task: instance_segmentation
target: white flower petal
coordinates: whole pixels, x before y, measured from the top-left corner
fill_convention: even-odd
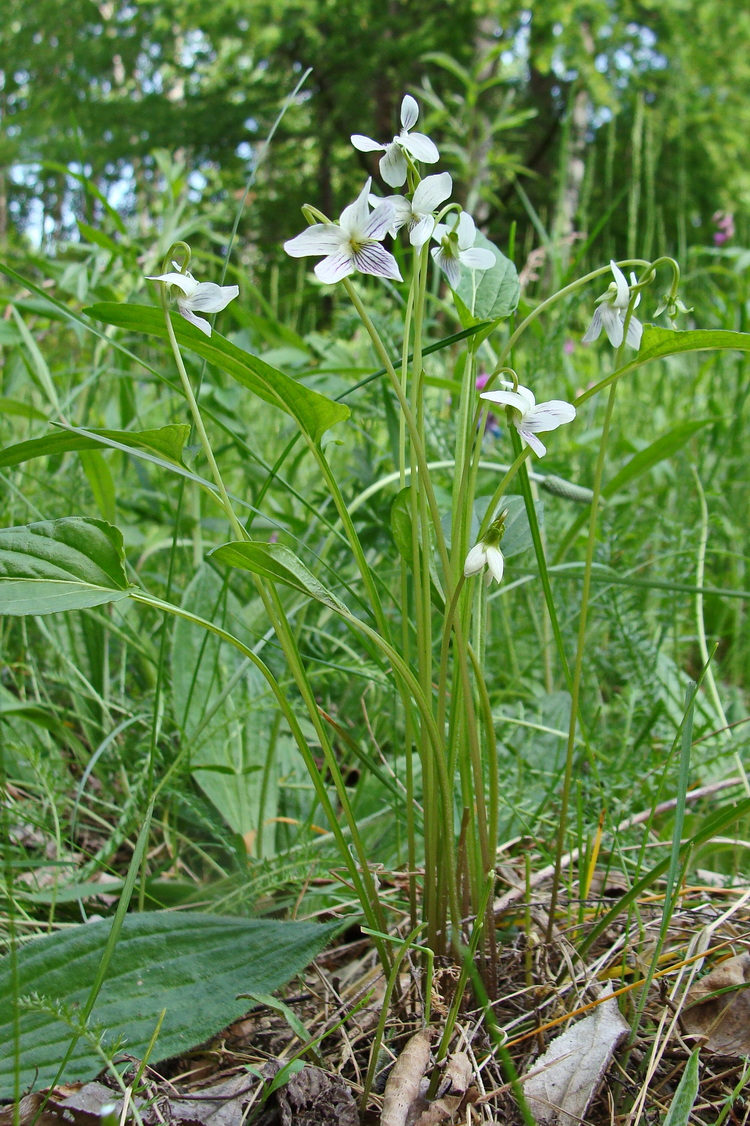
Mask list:
[[[464,576],[469,577],[482,571],[487,563],[487,554],[486,549],[483,543],[479,542],[470,550],[466,558],[464,566]]]
[[[564,401],[553,400],[536,405],[522,420],[523,428],[533,433],[553,431],[561,425],[571,422],[576,416],[576,410],[574,406]]]
[[[539,457],[543,457],[546,453],[546,448],[539,438],[529,430],[518,426],[517,428],[521,436],[531,448]]]
[[[596,308],[590,324],[581,342],[588,343],[596,341],[601,333],[602,327],[602,305],[598,305]]]
[[[408,168],[406,160],[398,144],[394,142],[386,147],[385,154],[379,162],[380,173],[384,181],[390,186],[395,188],[400,187],[406,182]]]
[[[194,293],[185,302],[191,309],[206,312],[217,312],[222,310],[240,294],[238,285],[228,286],[221,286],[215,283],[199,283]]]
[[[432,235],[433,240],[440,244],[443,238],[449,233],[450,229],[445,223],[437,223]],[[434,256],[434,249],[433,251],[433,258]]]
[[[406,198],[400,195],[389,196],[382,198],[370,195],[370,204],[375,208],[384,203],[390,204],[392,211],[391,223],[389,229],[389,233],[393,235],[403,226],[411,220],[412,216],[412,206]]]
[[[451,288],[455,289],[459,283],[460,279],[460,268],[457,259],[445,254],[441,246],[431,249],[432,256],[442,270]]]
[[[476,229],[474,221],[469,213],[462,211],[459,216],[457,225],[454,229],[457,231],[458,239],[458,245],[460,250],[465,250],[473,247],[476,236]]]
[[[627,308],[629,300],[629,286],[626,277],[612,259],[610,264],[617,288],[614,301],[612,302],[616,308]]]
[[[361,229],[361,234],[365,238],[381,241],[388,232],[394,221],[394,210],[390,201],[384,200],[370,213]]]
[[[356,269],[363,273],[399,281],[403,280],[395,258],[378,243],[369,243],[354,252],[353,261]]]
[[[398,142],[414,159],[427,163],[437,163],[440,158],[438,149],[430,138],[420,133],[410,133],[399,137]]]
[[[178,310],[182,317],[202,331],[206,335],[210,337],[212,332],[211,326],[209,322],[203,318],[196,316],[188,306],[183,304],[178,301]]]
[[[314,271],[319,280],[327,284],[334,284],[355,271],[354,255],[349,247],[343,247],[337,253],[332,254],[316,265]]]
[[[419,249],[430,239],[434,224],[434,218],[432,214],[428,214],[423,217],[414,225],[409,234],[410,241],[413,246]]]
[[[147,276],[147,280],[155,280],[160,281],[167,285],[174,286],[180,289],[186,297],[190,297],[200,285],[191,275],[177,272],[154,276]]]
[[[599,306],[599,310],[601,313],[601,323],[606,333],[610,343],[614,348],[619,348],[622,343],[623,337],[623,322],[618,309],[611,305],[605,303]]]
[[[485,249],[472,247],[464,250],[459,250],[459,259],[460,263],[470,269],[484,271],[491,269],[495,265],[496,260],[492,251]]]
[[[628,326],[627,337],[627,343],[638,351],[640,349],[642,334],[642,325],[636,317],[632,316]]]
[[[333,224],[314,224],[294,238],[284,243],[284,249],[291,257],[300,257],[331,254],[336,252],[347,239],[346,234],[337,226]]]
[[[520,387],[518,392],[508,390],[484,392],[480,394],[480,398],[502,405],[511,406],[519,411],[523,417],[529,409],[533,408],[533,403],[529,404],[528,398],[521,394]]]
[[[488,569],[495,581],[499,583],[502,581],[504,569],[504,557],[499,547],[495,546],[486,546],[486,558]]]
[[[631,271],[630,276],[631,282],[631,286],[637,286],[637,277],[634,271]],[[641,301],[642,294],[640,292],[636,295],[636,299],[634,303],[634,309],[638,307]]]
[[[419,184],[415,190],[412,202],[412,209],[415,215],[424,216],[434,211],[446,200],[450,197],[452,190],[452,178],[448,172],[425,177]]]
[[[364,135],[355,134],[350,137],[352,145],[359,151],[365,152],[378,151],[385,151],[386,146]]]
[[[349,238],[357,238],[362,237],[366,223],[370,217],[370,211],[368,202],[372,180],[368,178],[356,201],[346,207],[341,214],[339,222],[341,228]]]
[[[419,113],[419,109],[418,104],[412,96],[407,94],[404,97],[401,104],[400,113],[401,124],[404,130],[410,130],[418,119]]]

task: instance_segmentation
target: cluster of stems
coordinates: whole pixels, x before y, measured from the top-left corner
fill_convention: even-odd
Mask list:
[[[471,524],[479,473],[486,407],[477,396],[477,343],[469,337],[461,366],[461,393],[453,405],[455,425],[450,521],[439,508],[430,467],[424,361],[424,338],[430,262],[428,245],[413,249],[400,361],[390,355],[355,284],[347,277],[342,283],[365,328],[400,407],[398,463],[399,502],[409,513],[410,543],[400,557],[400,574],[384,605],[384,584],[375,574],[321,444],[302,434],[330,494],[373,615],[369,622],[340,607],[347,626],[377,647],[392,671],[402,718],[410,925],[424,927],[426,945],[435,953],[456,952],[484,921],[486,981],[491,987],[494,967],[491,883],[498,841],[500,779],[490,690],[492,670],[486,668],[487,589],[484,583],[464,576],[464,561],[473,542]],[[224,630],[209,627],[243,650],[266,677],[300,750],[386,969],[393,963],[385,937],[388,926],[327,724],[312,687],[287,602],[270,579],[255,575],[255,585],[319,743],[338,808],[287,696],[262,660]],[[554,915],[576,743],[587,613],[603,467],[618,377],[634,365],[622,365],[623,343],[615,355],[614,372],[578,400],[609,388],[590,511],[578,643],[572,665],[568,660],[559,626],[526,464],[531,451],[509,425],[515,456],[488,504],[478,539],[485,535],[500,511],[502,497],[517,475],[526,504],[547,611],[562,672],[573,698],[557,847],[558,871],[550,919]],[[212,449],[172,328],[165,293],[164,304],[169,337],[184,392],[213,477],[216,501],[222,506],[236,543],[251,539],[235,512]],[[529,325],[558,301],[607,271],[606,266],[575,281],[535,308],[495,352],[489,340],[480,345],[494,364],[488,387],[502,374],[511,374],[512,349]],[[625,330],[639,289],[651,281],[660,262],[626,262],[643,270],[626,313]],[[179,245],[170,249],[168,261],[188,250]],[[679,277],[675,263],[666,259],[674,270],[673,294]]]

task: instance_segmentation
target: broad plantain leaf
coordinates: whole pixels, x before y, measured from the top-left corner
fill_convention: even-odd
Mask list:
[[[190,432],[190,426],[185,423],[140,432],[100,429],[91,432],[131,448],[147,451],[176,464],[183,465],[182,452]],[[6,448],[0,452],[0,468],[16,465],[40,456],[57,455],[71,451],[102,450],[102,443],[82,435],[69,432],[55,432],[36,439],[31,439]]]
[[[124,1050],[139,1058],[146,1050],[162,1009],[166,1011],[152,1059],[161,1060],[191,1049],[245,1013],[249,1003],[236,995],[273,992],[308,965],[342,925],[240,919],[189,912],[154,911],[127,915],[102,988],[91,1015],[90,1027],[101,1029],[105,1048],[121,1040]],[[18,951],[21,1087],[49,1084],[73,1034],[54,1009],[74,1015],[84,1005],[105,947],[112,921],[100,920],[35,939]],[[11,1098],[14,1085],[14,1012],[17,1004],[8,956],[0,964],[0,1098]],[[102,1060],[83,1037],[78,1042],[65,1074],[68,1081],[92,1077],[102,1068]]]
[[[194,352],[231,376],[265,401],[281,409],[294,418],[302,430],[314,441],[318,441],[329,428],[350,416],[349,408],[342,404],[334,402],[249,353],[241,349],[214,331],[209,337],[177,314],[172,314],[171,319],[178,343]],[[168,339],[162,310],[154,307],[113,303],[99,303],[85,310],[92,317],[115,326]]]
[[[95,606],[127,598],[130,587],[125,573],[122,534],[118,529],[101,520],[72,517],[0,530],[0,614],[19,615],[52,613]]]
[[[348,613],[345,606],[316,578],[291,550],[282,545],[240,541],[222,545],[211,552],[210,558],[235,568],[251,572],[273,581],[279,581],[311,597],[338,612],[343,611]]]

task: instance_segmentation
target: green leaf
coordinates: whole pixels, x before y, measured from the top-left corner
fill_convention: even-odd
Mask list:
[[[658,463],[670,457],[686,444],[690,437],[699,430],[715,421],[711,418],[686,421],[660,437],[644,449],[640,451],[602,488],[604,497],[612,496],[618,491]]]
[[[413,524],[411,516],[411,490],[408,486],[399,491],[392,504],[390,518],[392,536],[396,547],[400,555],[411,571],[414,562],[413,547]]]
[[[509,316],[516,309],[520,293],[520,286],[515,265],[493,244],[480,232],[476,233],[475,247],[492,250],[496,260],[495,266],[483,273],[462,268],[460,281],[455,293],[464,307],[459,313],[463,325],[470,324],[477,320],[495,320]]]
[[[43,421],[47,421],[47,415],[43,412],[32,406],[17,400],[9,398],[0,397],[0,413],[9,416],[16,416]],[[0,338],[0,345],[4,342]]]
[[[692,1109],[698,1094],[699,1086],[699,1057],[700,1049],[696,1048],[689,1057],[678,1086],[663,1122],[663,1126],[688,1126]]]
[[[158,429],[136,432],[102,429],[94,430],[90,432],[134,449],[145,450],[176,464],[183,465],[182,451],[190,432],[190,426],[186,424],[164,426]],[[57,432],[10,446],[0,452],[0,468],[16,465],[41,456],[62,454],[66,452],[88,450],[102,450],[102,443],[83,435],[70,432]]]
[[[180,745],[188,754],[194,779],[231,828],[247,841],[260,842],[264,856],[272,855],[275,850],[278,780],[282,770],[278,752],[274,755],[263,783],[253,774],[265,767],[274,723],[267,685],[259,672],[234,649],[182,617],[177,619],[174,629],[172,655],[172,687],[174,715],[180,729]],[[243,607],[209,565],[200,568],[183,593],[182,605],[201,617],[221,624],[243,620]]]
[[[334,402],[249,353],[244,351],[214,331],[209,337],[176,313],[171,318],[178,343],[194,352],[231,376],[265,401],[281,409],[294,418],[302,430],[314,441],[318,441],[329,428],[349,417],[350,411],[344,404]],[[113,303],[99,303],[85,310],[91,316],[114,326],[167,339],[167,331],[162,311],[154,307]]]
[[[125,573],[122,535],[118,529],[100,520],[73,517],[0,530],[0,614],[18,615],[51,613],[100,605],[128,597],[130,586]]]
[[[35,340],[26,325],[18,309],[13,304],[11,308],[17,327],[31,359],[32,373],[46,395],[55,412],[60,413],[59,401],[52,377],[46,362]]]
[[[116,496],[114,482],[107,460],[103,456],[101,450],[81,451],[79,455],[83,469],[93,493],[97,507],[102,518],[113,525],[116,518]]]
[[[271,993],[301,971],[341,927],[341,922],[327,925],[232,918],[188,912],[154,911],[127,915],[91,1017],[92,1026],[103,1028],[104,1048],[122,1037],[124,1050],[140,1058],[148,1045],[161,1009],[167,1010],[153,1057],[157,1061],[185,1052],[247,1012],[248,1002],[236,996],[241,993]],[[70,928],[32,941],[17,952],[19,997],[35,994],[74,1011],[84,1005],[105,947],[112,920],[103,920]],[[47,1012],[28,1011],[25,1004],[20,1011],[21,1087],[49,1084],[72,1036],[69,1027]],[[0,1046],[0,1098],[13,1096],[14,1047],[13,1016],[16,1005],[8,957],[0,963]],[[68,1080],[93,1078],[103,1064],[84,1038],[78,1042],[65,1074]]]
[[[282,545],[239,541],[220,546],[210,553],[210,557],[234,568],[249,571],[268,579],[281,582],[327,606],[335,611],[349,613],[344,605],[312,574],[292,551]]]
[[[651,325],[645,325],[637,359],[639,363],[683,352],[718,349],[737,349],[746,351],[750,350],[750,333],[746,333],[724,330],[695,330],[679,331],[661,328]]]

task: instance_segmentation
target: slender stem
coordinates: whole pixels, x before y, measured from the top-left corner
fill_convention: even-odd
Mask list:
[[[222,505],[235,537],[239,540],[249,539],[234,511],[211,447],[210,443],[191,384],[184,365],[174,331],[168,306],[166,288],[163,284],[161,296],[168,336],[184,392],[190,408],[194,424],[221,498]]]
[[[556,845],[555,870],[550,897],[549,918],[546,940],[550,943],[553,933],[555,912],[561,875],[575,750],[576,728],[579,706],[588,610],[590,595],[597,522],[607,444],[614,408],[617,384],[612,383],[608,397],[595,470],[581,598],[581,608],[571,692],[571,711],[566,754],[566,763],[561,798],[560,819]],[[632,300],[623,334],[623,341],[616,355],[615,366],[619,366],[627,332],[627,321],[632,311]]]

